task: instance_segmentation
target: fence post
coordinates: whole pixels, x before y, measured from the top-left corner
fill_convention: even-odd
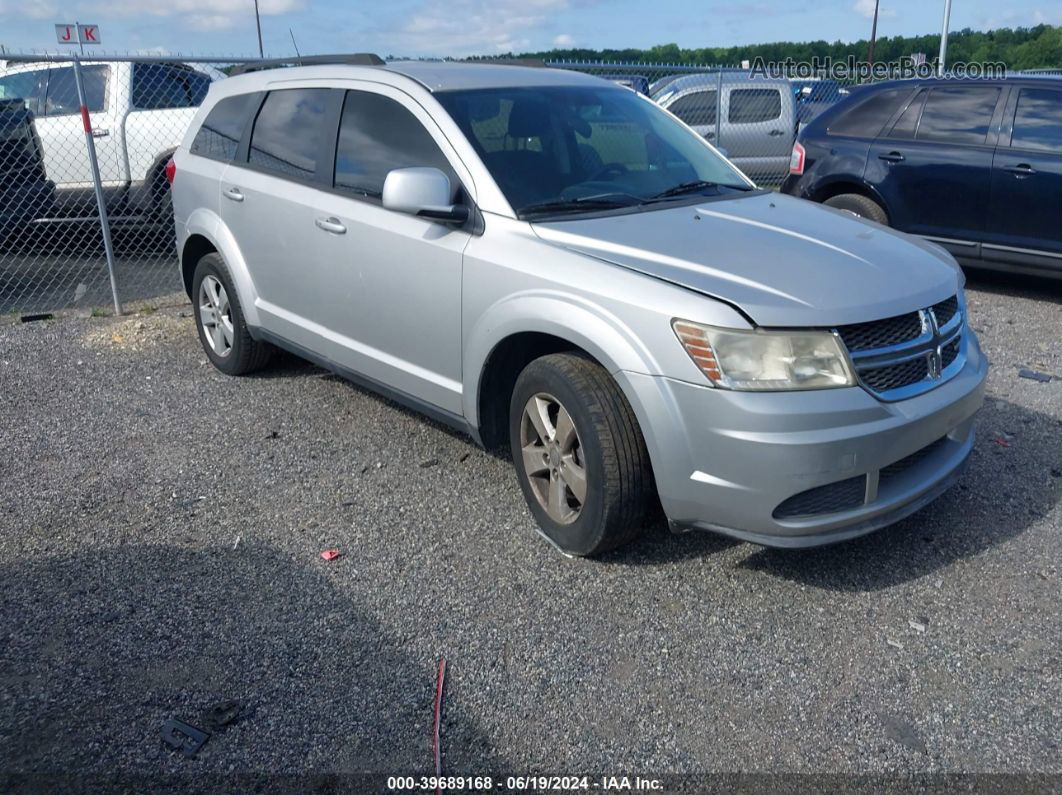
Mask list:
[[[723,73],[721,65],[718,69],[716,106],[716,135],[715,146],[722,149],[722,140],[721,136],[723,81]]]
[[[83,81],[80,58],[74,55],[73,65],[81,117],[83,124],[88,156],[100,218],[101,229],[104,245],[115,311],[116,315],[122,315],[122,310],[116,281],[115,264],[109,222],[95,146],[94,139]]]

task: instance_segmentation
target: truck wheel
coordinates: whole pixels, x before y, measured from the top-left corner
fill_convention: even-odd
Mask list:
[[[847,193],[837,195],[825,200],[824,204],[833,208],[846,211],[855,215],[888,226],[888,219],[885,210],[874,200],[861,194]]]
[[[577,556],[593,556],[632,541],[646,525],[655,494],[652,472],[645,442],[630,404],[608,372],[582,354],[561,353],[544,356],[530,363],[518,377],[510,402],[510,434],[512,455],[524,497],[544,536],[564,553]]]
[[[269,344],[255,340],[249,333],[233,282],[221,256],[215,252],[200,258],[194,274],[192,294],[197,328],[203,348],[213,365],[220,371],[229,375],[243,375],[262,368],[268,361],[273,349]]]

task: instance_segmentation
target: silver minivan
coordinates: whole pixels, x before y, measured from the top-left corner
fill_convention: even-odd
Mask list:
[[[238,376],[266,366],[274,348],[284,348],[470,434],[483,447],[509,449],[527,504],[542,535],[567,555],[595,555],[636,537],[660,505],[675,530],[701,528],[769,546],[811,546],[851,538],[899,520],[935,498],[955,481],[972,449],[974,416],[982,402],[987,363],[967,322],[962,271],[942,248],[842,212],[759,189],[700,136],[645,97],[601,79],[569,71],[472,63],[391,62],[364,55],[359,62],[264,70],[215,83],[170,165],[180,266],[206,356],[221,372]]]
[[[725,149],[730,160],[760,185],[779,185],[788,174],[792,146],[797,130],[797,106],[790,81],[783,78],[757,77],[745,71],[724,73],[696,73],[657,82],[651,90],[652,98],[715,145]]]

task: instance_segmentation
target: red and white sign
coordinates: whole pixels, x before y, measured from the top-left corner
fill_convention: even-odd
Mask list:
[[[94,25],[74,23],[75,24],[56,24],[55,27],[58,44],[75,44],[79,45],[90,44],[100,44],[101,40],[98,26]]]

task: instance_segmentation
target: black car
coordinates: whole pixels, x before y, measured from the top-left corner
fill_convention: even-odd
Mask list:
[[[26,229],[30,221],[50,215],[54,204],[55,188],[53,183],[46,178],[40,141],[33,123],[33,115],[21,99],[0,100],[0,240],[4,240]]]
[[[782,188],[784,192],[840,208],[939,243],[966,264],[1062,277],[1062,79],[1024,76],[995,80],[934,79],[893,81],[861,88],[845,100],[823,112],[803,130],[794,146],[789,177]]]

